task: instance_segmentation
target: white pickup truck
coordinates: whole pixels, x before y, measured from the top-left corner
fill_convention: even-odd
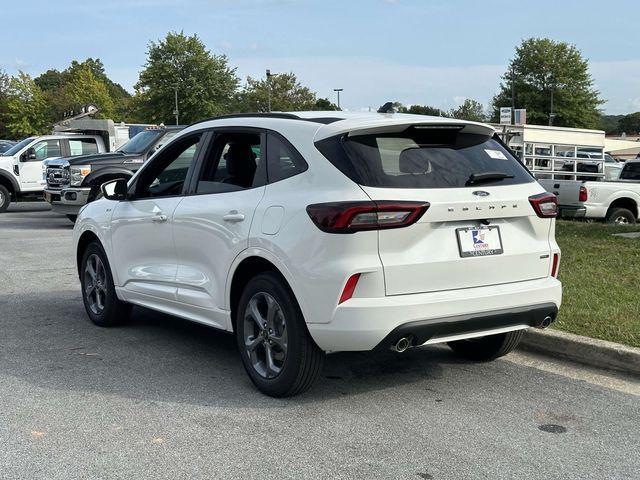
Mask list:
[[[631,224],[636,222],[640,216],[640,158],[626,162],[617,181],[585,181],[546,179],[540,179],[539,181],[547,191],[554,193],[558,196],[560,216],[574,218],[603,219],[612,224]]]
[[[41,199],[46,182],[43,173],[43,160],[64,156],[72,156],[106,152],[107,148],[101,135],[66,133],[26,138],[0,155],[0,213],[4,212],[8,207],[11,201],[16,201],[32,199]]]

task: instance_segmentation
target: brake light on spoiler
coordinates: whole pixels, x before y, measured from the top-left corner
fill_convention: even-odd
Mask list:
[[[545,218],[556,218],[558,211],[558,206],[557,208],[558,201],[557,196],[551,193],[543,193],[535,195],[529,197],[529,201],[531,204],[538,217]]]
[[[309,205],[306,210],[314,224],[321,230],[328,233],[354,233],[359,231],[388,229],[405,227],[414,224],[422,217],[429,207],[429,202],[395,201],[356,201],[352,202],[334,202]]]

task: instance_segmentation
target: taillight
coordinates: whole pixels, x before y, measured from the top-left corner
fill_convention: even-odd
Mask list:
[[[429,202],[391,201],[356,201],[354,202],[338,202],[315,204],[307,206],[307,212],[314,223],[320,230],[329,233],[352,233],[360,231],[387,229],[405,227],[417,222],[429,207]]]
[[[579,201],[582,202],[586,202],[588,199],[588,192],[586,187],[582,186],[579,189]]]
[[[347,281],[344,288],[340,298],[339,303],[340,304],[352,298],[354,292],[358,281],[360,277],[360,272],[351,276]]]
[[[553,261],[552,265],[551,276],[556,277],[556,279],[558,275],[559,259],[559,255],[560,254],[557,253],[553,254]]]
[[[544,218],[556,218],[558,210],[557,205],[557,196],[551,193],[546,192],[528,197],[534,210],[539,217]]]

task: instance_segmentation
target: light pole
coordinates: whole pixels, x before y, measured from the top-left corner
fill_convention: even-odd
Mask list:
[[[176,121],[176,125],[179,125],[179,118],[178,99],[178,88],[176,87],[174,87],[175,99],[175,107],[173,113],[175,115]]]
[[[554,119],[556,115],[554,112],[554,86],[552,85],[550,97],[550,107],[549,122],[549,126],[553,126]]]
[[[333,89],[336,93],[337,91],[337,106],[338,110],[341,110],[340,103],[340,92],[344,91],[343,90],[343,88],[335,88]]]
[[[271,88],[270,79],[272,75],[270,69],[267,69],[266,72],[267,85],[268,93],[268,112],[271,112]]]

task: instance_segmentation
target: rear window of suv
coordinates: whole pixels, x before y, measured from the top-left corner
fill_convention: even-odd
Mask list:
[[[363,186],[393,188],[456,188],[483,185],[509,185],[533,182],[533,178],[523,165],[496,139],[483,135],[462,133],[459,129],[443,128],[423,128],[412,126],[403,132],[344,136],[334,137],[317,142],[316,146],[330,162],[355,182]]]

